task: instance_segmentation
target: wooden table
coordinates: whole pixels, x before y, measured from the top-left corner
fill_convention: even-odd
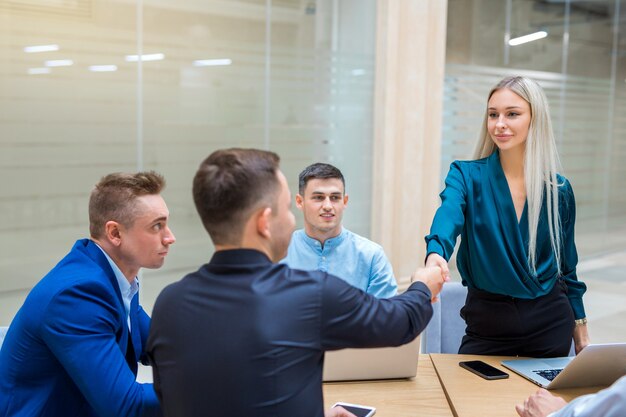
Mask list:
[[[500,362],[512,357],[441,354],[420,354],[416,379],[405,380],[325,383],[323,387],[325,409],[330,408],[335,402],[346,402],[372,406],[377,409],[376,417],[413,417],[417,416],[432,417],[518,417],[514,407],[538,390],[537,386],[514,373],[501,366]],[[488,381],[481,378],[460,367],[458,363],[467,360],[481,360],[510,374],[508,379]],[[595,392],[604,387],[555,390],[551,392],[569,401],[580,395]],[[145,382],[151,382],[152,375],[145,372]]]
[[[453,415],[430,358],[428,354],[421,354],[418,363],[417,377],[409,380],[325,383],[323,387],[325,406],[326,410],[338,401],[374,406],[377,410],[376,417],[413,417],[417,415],[432,417],[452,417]]]
[[[515,359],[510,357],[440,354],[431,354],[431,359],[450,405],[451,410],[455,417],[473,417],[478,416],[485,417],[496,416],[501,417],[512,416],[518,416],[515,410],[515,405],[521,403],[530,395],[536,392],[539,388],[538,386],[500,365],[501,360]],[[508,373],[510,378],[498,380],[486,380],[460,367],[457,363],[468,360],[481,360]],[[552,390],[553,394],[562,397],[568,402],[578,396],[599,391],[602,387],[593,387],[591,388],[583,388]]]

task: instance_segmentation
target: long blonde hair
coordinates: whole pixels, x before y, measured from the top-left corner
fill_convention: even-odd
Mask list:
[[[537,231],[544,194],[546,199],[550,239],[557,265],[559,277],[561,273],[561,236],[557,171],[560,166],[555,140],[552,127],[547,99],[543,90],[537,82],[525,77],[516,76],[504,78],[490,91],[487,102],[497,90],[506,88],[515,93],[529,103],[531,111],[531,119],[525,146],[524,170],[528,209],[529,242],[528,249],[528,264],[532,273],[536,276],[536,263]],[[488,111],[486,111],[479,138],[474,153],[474,158],[478,159],[486,157],[494,153],[497,149],[487,130]]]

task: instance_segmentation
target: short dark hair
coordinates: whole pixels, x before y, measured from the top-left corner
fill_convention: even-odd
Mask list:
[[[345,192],[345,180],[341,171],[334,166],[326,163],[315,163],[305,168],[299,175],[299,191],[300,195],[303,195],[308,182],[313,179],[341,179]]]
[[[153,171],[148,172],[126,173],[114,173],[104,176],[95,186],[91,193],[89,203],[89,224],[91,238],[99,238],[103,236],[106,222],[115,221],[127,227],[131,227],[138,213],[138,208],[135,198],[146,195],[159,195],[165,186],[165,179],[159,174]]]
[[[200,164],[193,181],[193,196],[196,208],[204,225],[214,244],[236,244],[240,243],[246,219],[252,211],[264,204],[274,208],[280,188],[278,174],[280,157],[272,152],[254,149],[231,148],[215,151]]]

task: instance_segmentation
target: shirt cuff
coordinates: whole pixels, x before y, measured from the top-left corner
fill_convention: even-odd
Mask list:
[[[426,258],[432,253],[435,253],[445,258],[445,252],[443,246],[434,238],[427,243]]]
[[[415,281],[408,287],[407,291],[410,290],[415,290],[424,292],[429,298],[432,298],[432,294],[429,288],[424,282],[420,281]]]
[[[570,298],[569,300],[574,314],[574,318],[577,319],[581,319],[586,317],[585,311],[583,303],[582,298],[577,297],[575,298]]]

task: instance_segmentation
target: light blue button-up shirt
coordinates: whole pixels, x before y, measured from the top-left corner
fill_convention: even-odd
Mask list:
[[[598,416],[609,417],[621,417],[626,416],[626,376],[623,376],[610,387],[596,393],[578,397],[563,408],[555,412],[548,415],[548,417],[594,417]]]
[[[130,312],[130,307],[132,298],[137,294],[139,287],[138,279],[135,277],[131,285],[117,265],[115,263],[103,249],[96,243],[96,246],[102,251],[110,265],[116,277],[122,297],[126,313],[127,321],[129,329],[131,331]]]
[[[336,276],[356,287],[379,298],[388,298],[397,294],[397,287],[392,268],[381,246],[342,227],[341,233],[336,237],[327,239],[323,246],[319,241],[308,236],[304,230],[298,230],[293,233],[286,258],[280,261],[295,269],[306,270],[320,270]]]

